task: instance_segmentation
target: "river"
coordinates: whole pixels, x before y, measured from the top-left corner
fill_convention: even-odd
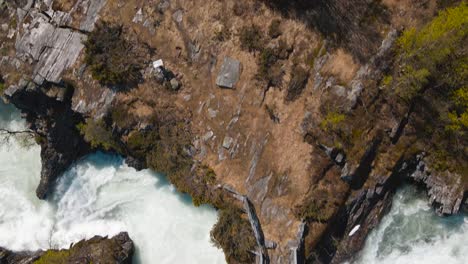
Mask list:
[[[138,172],[125,165],[121,157],[102,153],[93,154],[76,163],[60,180],[53,196],[47,202],[36,199],[35,192],[40,176],[40,149],[38,145],[26,146],[25,141],[12,139],[8,144],[3,142],[0,147],[0,246],[13,250],[26,250],[68,248],[71,243],[97,235],[114,235],[122,231],[127,231],[136,244],[135,262],[143,264],[158,263],[225,263],[223,252],[210,244],[209,233],[216,220],[217,215],[214,209],[208,206],[194,207],[189,197],[179,194],[162,175],[146,170]],[[468,248],[468,216],[462,215],[442,218],[435,215],[424,193],[411,186],[405,186],[395,194],[391,211],[383,219],[380,225],[372,231],[356,264],[408,264],[421,263],[466,264]],[[18,131],[24,128],[24,124],[15,108],[0,103],[0,127]]]
[[[468,263],[468,215],[459,215],[448,217],[440,217],[435,214],[433,209],[429,206],[427,197],[424,191],[418,190],[413,186],[404,186],[395,194],[391,211],[382,220],[378,227],[372,231],[367,240],[365,247],[361,253],[360,259],[355,263],[364,264],[415,264],[419,263],[424,264],[464,264]]]
[[[194,207],[190,198],[177,192],[171,184],[161,175],[148,170],[138,172],[126,165],[121,157],[102,153],[92,154],[79,161],[67,171],[58,183],[54,195],[46,201],[41,201],[36,198],[35,191],[40,179],[40,147],[23,140],[11,139],[8,144],[2,141],[0,149],[0,246],[16,251],[27,250],[68,248],[71,243],[97,235],[115,235],[122,231],[127,231],[136,244],[135,263],[147,264],[156,263],[225,263],[223,252],[211,245],[209,233],[217,218],[217,212],[209,206]],[[0,127],[15,130],[23,129],[25,125],[15,108],[0,103]]]

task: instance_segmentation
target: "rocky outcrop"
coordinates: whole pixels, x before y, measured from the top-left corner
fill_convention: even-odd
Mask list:
[[[37,196],[41,199],[45,199],[50,192],[59,176],[75,161],[79,158],[87,154],[90,150],[89,146],[83,139],[76,127],[79,123],[83,121],[81,116],[77,114],[70,109],[70,98],[73,91],[71,87],[60,87],[51,85],[47,86],[38,86],[32,82],[22,81],[16,86],[9,87],[5,92],[5,97],[25,114],[29,126],[37,135],[38,142],[41,146],[41,159],[42,163],[40,183],[36,191]],[[51,95],[58,95],[56,98]]]
[[[459,175],[445,172],[442,179],[440,175],[432,173],[428,167],[424,152],[410,159],[397,161],[391,174],[379,177],[378,181],[369,187],[357,190],[355,194],[350,196],[341,213],[339,213],[331,223],[327,232],[323,235],[321,240],[314,250],[314,260],[324,263],[342,263],[353,259],[362,248],[369,233],[379,224],[382,217],[389,211],[392,204],[392,198],[394,193],[400,185],[406,182],[413,182],[425,188],[429,197],[429,201],[440,215],[449,215],[456,214],[463,210],[463,205],[466,201],[467,197],[461,185],[461,179]],[[358,166],[368,163],[365,158]],[[339,240],[339,245],[335,243]],[[459,184],[450,184],[455,182]]]
[[[16,43],[16,47],[17,55],[20,59],[33,65],[33,74],[31,78],[36,84],[41,85],[45,82],[59,83],[62,78],[62,73],[73,65],[79,56],[84,47],[83,42],[87,37],[84,33],[92,30],[97,19],[99,11],[105,4],[106,0],[78,0],[69,12],[58,11],[52,9],[53,1],[49,1],[49,5],[45,7],[39,2],[30,1],[22,8],[18,8],[18,13],[19,23],[27,19],[31,22],[23,23],[24,27],[19,27]],[[81,10],[86,10],[77,17],[83,17],[79,27],[76,30],[73,26],[79,22],[73,20]]]
[[[34,252],[13,252],[4,248],[0,248],[0,263],[5,264],[25,264],[34,263],[34,261],[38,259],[44,253],[40,251]]]
[[[372,57],[368,63],[361,67],[357,73],[355,78],[351,81],[349,90],[346,95],[346,99],[348,100],[347,104],[345,107],[347,111],[351,111],[354,107],[355,108],[359,98],[365,86],[365,80],[374,79],[378,79],[380,74],[389,67],[388,58],[391,54],[393,45],[396,40],[398,36],[398,31],[393,29],[388,33],[386,37],[383,41],[376,55]]]
[[[6,98],[24,113],[31,129],[38,134],[37,140],[41,147],[41,157],[42,161],[41,180],[36,192],[39,199],[45,199],[59,176],[76,160],[89,152],[89,146],[83,139],[76,127],[83,119],[80,115],[72,110],[71,101],[74,88],[62,81],[62,75],[74,65],[84,47],[83,42],[86,38],[86,31],[92,30],[97,19],[99,11],[105,4],[105,0],[78,0],[67,13],[52,9],[53,1],[48,1],[44,4],[40,1],[29,1],[22,7],[17,9],[19,24],[16,41],[16,57],[21,60],[26,67],[32,67],[32,75],[24,78],[32,81],[21,80],[17,85],[9,87],[4,93]],[[75,24],[80,24],[79,29],[73,28]],[[82,18],[81,22],[76,19]]]
[[[34,9],[30,14],[32,21],[22,36],[17,39],[16,47],[17,53],[23,60],[29,60],[35,62],[32,79],[36,84],[41,85],[45,82],[60,83],[63,71],[67,69],[74,64],[84,46],[82,43],[87,36],[79,32],[66,28],[58,27],[52,23],[53,18],[47,16]]]
[[[71,246],[70,249],[29,252],[13,252],[3,248],[0,248],[0,263],[5,264],[21,264],[44,263],[106,263],[127,264],[131,264],[134,251],[134,245],[127,233],[121,233],[111,238],[96,236],[88,240],[83,240]]]
[[[424,186],[427,191],[430,202],[436,210],[439,215],[450,215],[459,213],[463,209],[462,206],[467,199],[466,192],[463,188],[461,181],[461,176],[455,173],[447,171],[443,172],[439,172],[431,171],[429,164],[425,159],[423,154],[416,156],[416,167],[413,173],[409,177],[417,183]]]

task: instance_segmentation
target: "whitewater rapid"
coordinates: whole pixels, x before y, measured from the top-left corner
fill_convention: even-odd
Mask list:
[[[427,196],[424,191],[418,190],[413,186],[405,186],[397,192],[394,197],[391,211],[382,220],[378,227],[372,231],[361,254],[360,259],[355,263],[360,264],[415,264],[419,263],[424,264],[464,264],[468,263],[468,215],[459,215],[448,217],[439,217],[435,214],[433,209],[429,206]]]
[[[122,231],[127,231],[136,244],[135,263],[225,263],[223,252],[210,243],[209,233],[218,216],[213,208],[204,206],[197,208],[193,206],[189,197],[180,194],[167,182],[163,176],[147,170],[138,172],[124,164],[121,157],[99,153],[91,155],[80,161],[66,172],[58,183],[55,193],[47,202],[36,199],[35,192],[40,176],[40,149],[36,144],[25,148],[22,140],[11,140],[8,144],[0,144],[0,246],[17,251],[56,248],[68,248],[71,243],[90,238],[95,235],[112,236]],[[17,111],[11,107],[0,103],[0,127],[18,131],[25,127]]]

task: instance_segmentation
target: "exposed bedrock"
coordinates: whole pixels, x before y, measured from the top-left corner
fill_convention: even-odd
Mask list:
[[[70,108],[70,97],[72,92],[72,88],[60,87],[49,85],[40,87],[30,82],[22,81],[16,86],[12,86],[5,91],[5,97],[24,113],[30,129],[37,133],[36,141],[41,145],[41,159],[42,163],[41,174],[41,179],[36,191],[38,198],[45,199],[50,192],[59,176],[75,161],[79,158],[87,154],[90,150],[89,146],[83,139],[76,127],[77,124],[82,121],[82,117],[74,112]],[[49,97],[48,94],[59,94],[60,100],[55,97]]]
[[[31,68],[31,75],[24,78],[17,85],[9,87],[4,93],[6,98],[24,113],[30,129],[37,133],[37,141],[41,147],[41,154],[42,166],[40,183],[36,191],[38,198],[45,199],[50,192],[59,176],[75,161],[90,151],[89,145],[85,142],[76,127],[83,120],[81,115],[72,110],[71,101],[73,94],[73,87],[62,80],[64,72],[74,65],[84,47],[82,43],[86,38],[85,32],[92,30],[98,17],[98,12],[106,2],[102,0],[91,0],[87,1],[79,0],[73,6],[69,12],[55,11],[52,8],[53,1],[29,1],[21,8],[17,8],[17,15],[19,22],[30,21],[22,27],[18,27],[16,34],[16,56],[22,63],[24,68]],[[74,21],[74,17],[81,17],[81,21]]]
[[[96,236],[88,240],[83,240],[71,246],[70,249],[41,251],[41,250],[34,252],[14,252],[0,247],[0,263],[5,264],[21,264],[44,263],[104,263],[127,264],[132,263],[132,259],[134,252],[134,245],[127,233],[121,233],[111,238]]]
[[[346,203],[330,222],[326,231],[317,245],[309,256],[309,260],[318,261],[318,263],[340,263],[354,259],[362,248],[369,233],[373,229],[379,224],[381,219],[390,209],[394,192],[404,183],[412,183],[427,190],[429,202],[440,216],[456,214],[466,209],[467,199],[467,192],[461,184],[461,176],[451,172],[436,173],[432,172],[423,152],[407,160],[402,158],[396,163],[391,173],[386,176],[378,176],[376,182],[364,188],[357,189],[348,199]],[[369,161],[366,157],[377,149],[371,143],[362,160],[356,167],[369,166]],[[346,165],[342,169],[345,175],[350,172]],[[368,176],[372,169],[361,172]],[[349,183],[352,187],[353,181]]]

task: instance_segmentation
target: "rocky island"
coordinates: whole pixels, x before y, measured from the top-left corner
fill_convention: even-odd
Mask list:
[[[20,110],[41,149],[41,179],[35,195],[45,200],[53,193],[57,181],[72,164],[92,152],[101,151],[122,155],[128,165],[138,170],[149,169],[165,174],[178,191],[190,195],[195,205],[209,204],[218,210],[218,221],[210,232],[213,243],[223,250],[227,263],[341,263],[354,260],[369,234],[391,208],[393,195],[403,184],[410,183],[426,190],[428,199],[436,213],[443,217],[468,211],[468,111],[467,54],[468,8],[465,1],[420,0],[416,1],[272,0],[213,0],[197,1],[175,0],[0,0],[0,86],[3,98]],[[132,233],[122,233],[112,238],[97,237],[79,242],[66,251],[13,252],[0,248],[0,263],[131,263],[133,252]]]

